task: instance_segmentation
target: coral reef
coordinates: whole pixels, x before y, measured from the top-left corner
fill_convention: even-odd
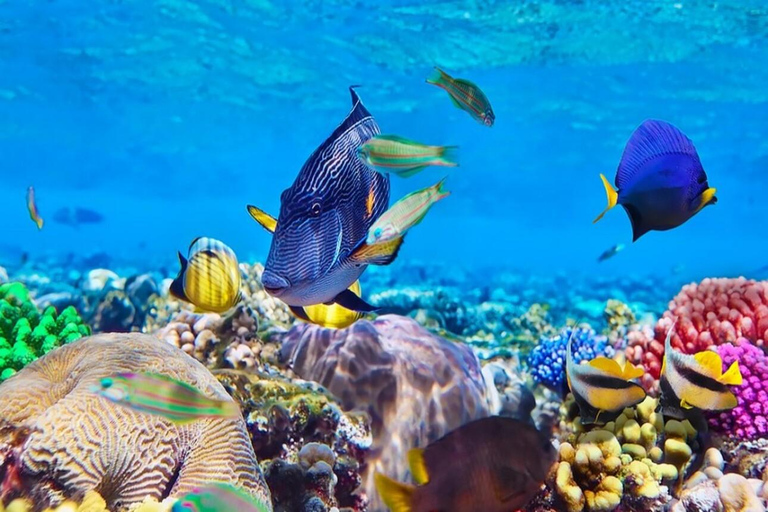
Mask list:
[[[18,495],[30,496],[37,505],[51,506],[90,490],[98,490],[111,510],[122,510],[149,497],[159,499],[185,493],[213,478],[243,487],[263,499],[269,496],[242,419],[204,419],[177,427],[165,419],[120,406],[93,393],[102,378],[120,372],[140,371],[161,373],[193,385],[208,396],[230,399],[225,390],[203,366],[179,350],[148,335],[134,334],[101,334],[70,343],[40,358],[0,385],[0,476],[4,484],[0,501],[6,502]]]
[[[64,344],[90,334],[90,328],[85,325],[75,309],[69,306],[59,314],[50,306],[41,312],[30,299],[28,290],[20,282],[0,284],[0,381],[5,380],[39,357]]]
[[[603,313],[604,318],[607,324],[604,333],[608,338],[611,343],[616,343],[625,337],[631,326],[635,324],[637,320],[632,310],[628,305],[621,301],[616,299],[609,299],[606,303]]]
[[[54,508],[47,508],[41,512],[110,512],[104,499],[95,491],[87,491],[81,501],[68,500]],[[176,500],[171,498],[167,498],[161,502],[151,498],[147,498],[139,504],[132,508],[130,512],[170,512],[173,504]],[[0,502],[0,512],[32,512],[41,508],[32,501],[25,498],[17,498],[8,504],[7,508]]]
[[[638,335],[630,337],[626,353],[628,359],[635,364],[642,364],[650,378],[658,380],[660,372],[666,334],[669,329],[673,329],[671,343],[673,347],[689,355],[707,349],[712,346],[735,341],[742,336],[760,347],[764,346],[768,324],[768,281],[757,282],[743,278],[707,279],[698,284],[685,285],[669,304],[669,308],[657,322],[652,337]]]
[[[488,415],[489,405],[484,381],[478,359],[467,346],[448,341],[427,331],[412,319],[393,315],[384,315],[373,321],[362,320],[343,330],[326,330],[316,326],[300,325],[293,328],[284,338],[281,357],[300,377],[318,382],[339,398],[345,410],[358,408],[370,413],[373,434],[372,456],[368,460],[369,468],[364,477],[364,488],[371,499],[371,506],[375,511],[382,507],[373,484],[373,469],[403,481],[408,474],[406,452],[416,446],[424,446],[464,423]]]
[[[738,361],[743,380],[742,385],[733,387],[733,392],[738,400],[738,406],[730,411],[725,411],[709,417],[709,423],[713,430],[740,439],[753,439],[759,437],[768,437],[768,356],[760,349],[744,338],[739,338],[734,344],[728,343],[718,346],[717,351],[721,357],[726,368],[735,361]]]
[[[542,338],[528,356],[527,363],[534,381],[557,391],[563,388],[565,379],[566,351],[569,338],[573,335],[572,348],[575,362],[588,361],[600,355],[611,357],[614,352],[613,348],[608,344],[607,337],[596,334],[594,330],[588,327],[579,327],[573,328],[569,327],[561,331],[559,335],[552,337]]]
[[[256,454],[264,469],[276,510],[318,510],[312,506],[318,500],[325,507],[347,507],[355,511],[365,510],[367,503],[365,493],[356,493],[362,481],[361,472],[372,443],[368,416],[360,413],[344,413],[328,393],[310,382],[290,381],[278,376],[232,370],[216,371],[216,377],[241,405]],[[311,459],[318,461],[323,460],[327,464],[307,463]]]

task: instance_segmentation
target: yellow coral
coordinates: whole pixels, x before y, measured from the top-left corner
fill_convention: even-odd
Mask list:
[[[635,494],[642,497],[649,498],[657,498],[661,493],[661,489],[658,483],[652,474],[648,465],[639,461],[633,461],[626,467],[626,477],[632,477],[635,485],[636,485]]]
[[[579,486],[575,482],[572,471],[571,466],[568,462],[560,462],[556,472],[555,489],[560,498],[564,501],[568,512],[580,512],[584,509],[585,503],[585,499],[584,494]]]
[[[96,491],[88,491],[85,495],[83,499],[79,504],[70,500],[66,501],[54,508],[47,508],[43,512],[109,512],[105,501]],[[16,499],[9,504],[5,510],[0,502],[0,512],[29,512],[36,509],[33,503],[26,499]],[[166,512],[170,510],[169,508],[158,512]],[[152,512],[147,509],[140,512]]]
[[[620,503],[623,492],[623,486],[620,480],[613,476],[606,476],[599,484],[595,492],[589,491],[583,491],[585,496],[588,508],[591,512],[608,512],[614,510]]]

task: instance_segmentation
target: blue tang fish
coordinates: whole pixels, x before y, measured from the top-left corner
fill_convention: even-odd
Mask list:
[[[664,121],[647,120],[633,133],[626,146],[619,165],[615,179],[616,191],[604,175],[600,174],[608,199],[608,206],[593,222],[600,220],[607,211],[619,204],[625,209],[631,221],[634,241],[650,230],[668,230],[681,225],[706,206],[717,202],[715,195],[716,189],[709,187],[706,175],[692,141],[676,127]]]
[[[247,206],[250,215],[274,236],[262,276],[262,284],[268,293],[289,305],[296,316],[309,321],[303,306],[335,303],[354,311],[368,312],[376,309],[349,289],[369,264],[387,265],[395,259],[403,238],[387,244],[367,245],[365,241],[369,228],[388,207],[390,190],[389,177],[370,169],[357,156],[358,148],[380,132],[378,125],[362,103],[354,88],[350,88],[353,106],[346,118],[306,161],[293,184],[282,193],[280,212],[277,220],[253,205]]]

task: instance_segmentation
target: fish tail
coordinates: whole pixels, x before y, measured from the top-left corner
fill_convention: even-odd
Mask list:
[[[240,408],[236,402],[232,401],[226,401],[221,403],[221,410],[222,416],[233,418],[238,418],[241,416],[241,412]]]
[[[450,191],[446,191],[443,189],[446,178],[442,178],[437,184],[434,185],[435,192],[439,195],[436,196],[434,201],[436,202],[449,196],[451,193]]]
[[[441,86],[445,85],[446,81],[450,80],[450,76],[438,67],[434,67],[432,73],[426,80],[427,83],[434,85]]]
[[[618,193],[603,174],[600,174],[600,177],[604,185],[607,197],[608,205],[606,208],[593,222],[594,223],[598,222],[609,210],[616,206],[618,199]]]
[[[393,512],[410,512],[412,509],[412,499],[415,488],[412,486],[394,480],[381,473],[376,472],[374,478],[376,487],[382,499],[388,508]]]
[[[722,383],[728,385],[742,385],[742,377],[739,366],[738,361],[734,361],[729,368],[718,380]]]
[[[458,166],[458,146],[445,146],[440,149],[438,160],[439,164],[445,166],[454,167]]]

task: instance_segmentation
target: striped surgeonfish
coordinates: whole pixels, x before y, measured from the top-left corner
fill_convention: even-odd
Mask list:
[[[173,296],[192,304],[200,311],[221,313],[227,311],[238,303],[241,297],[240,286],[241,276],[237,258],[233,250],[222,242],[211,238],[198,237],[191,243],[188,253],[188,259],[179,253],[179,258],[181,266],[179,273],[172,283],[169,291]]]
[[[335,303],[354,311],[374,311],[373,307],[349,289],[369,264],[385,265],[391,263],[397,255],[402,239],[373,246],[363,243],[370,227],[387,208],[389,200],[389,178],[367,167],[357,156],[358,147],[379,133],[379,127],[360,99],[354,88],[350,88],[353,108],[334,132],[308,158],[291,187],[282,193],[279,217],[275,219],[254,206],[247,206],[250,215],[266,229],[274,233],[261,282],[267,292],[285,302],[298,317],[310,321],[302,307]]]
[[[645,390],[631,379],[640,378],[644,372],[642,368],[638,368],[627,361],[623,367],[615,360],[602,356],[597,357],[585,364],[577,364],[572,360],[572,335],[568,342],[566,353],[566,380],[569,387],[579,408],[582,424],[590,424],[595,423],[599,420],[603,423],[610,420],[626,407],[630,407],[643,401],[646,396]]]

